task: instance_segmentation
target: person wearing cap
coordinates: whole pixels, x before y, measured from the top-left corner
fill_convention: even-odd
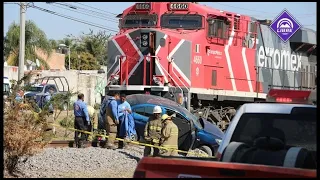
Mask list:
[[[161,155],[166,156],[177,156],[178,154],[176,150],[178,149],[178,132],[179,132],[178,128],[172,121],[172,117],[167,115],[168,114],[164,114],[161,119],[162,119],[164,126],[162,129],[161,133],[162,137],[161,138],[161,146],[169,149],[161,149]]]
[[[153,115],[149,118],[147,123],[145,127],[144,133],[144,137],[146,141],[147,144],[158,146],[160,145],[161,132],[162,126],[161,116],[162,110],[160,106],[155,106],[153,110]],[[145,146],[144,152],[144,156],[150,156],[151,154],[151,150],[152,148],[148,146]],[[158,156],[159,154],[159,149],[153,147],[153,156]]]

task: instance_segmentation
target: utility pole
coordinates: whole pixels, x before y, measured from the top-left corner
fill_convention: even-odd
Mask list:
[[[25,50],[25,19],[26,7],[26,3],[24,2],[20,2],[20,38],[19,55],[19,66],[18,70],[19,72],[18,76],[18,80],[21,80],[24,76],[24,68]]]
[[[70,46],[69,44],[68,50],[68,54],[69,58],[68,56],[69,62],[68,70],[70,71],[71,65],[70,57],[71,55],[71,51]]]

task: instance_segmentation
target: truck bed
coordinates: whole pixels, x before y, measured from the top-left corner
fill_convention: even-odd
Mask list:
[[[198,160],[190,158],[177,158],[173,157],[169,158],[159,157],[144,157],[139,163],[134,174],[134,178],[192,178],[228,178],[232,177],[237,178],[281,178],[316,178],[316,170],[310,170],[294,168],[277,167],[273,166],[259,165],[246,164],[236,163],[228,163],[220,162],[212,160]]]

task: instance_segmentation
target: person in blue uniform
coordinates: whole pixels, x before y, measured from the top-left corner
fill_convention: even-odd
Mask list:
[[[129,128],[126,126],[128,123],[128,119],[127,115],[130,114],[131,114],[131,108],[130,104],[126,101],[126,96],[125,94],[121,94],[120,96],[120,100],[118,102],[118,115],[120,122],[118,126],[118,133],[119,138],[120,138],[124,139],[128,134],[127,129]],[[120,149],[124,148],[125,143],[123,141],[119,141],[118,146]]]
[[[78,100],[74,103],[74,113],[75,119],[74,124],[74,128],[80,130],[87,131],[88,128],[87,128],[90,124],[90,120],[88,111],[86,103],[84,101],[84,94],[80,93],[78,96]],[[76,146],[79,148],[85,147],[84,146],[83,142],[88,138],[86,138],[86,134],[81,132],[76,131],[75,134],[75,138]],[[78,138],[79,134],[81,134],[80,139]]]

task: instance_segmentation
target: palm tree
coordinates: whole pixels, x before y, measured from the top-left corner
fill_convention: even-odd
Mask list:
[[[45,60],[40,57],[36,54],[36,48],[40,49],[49,56],[50,56],[52,52],[52,48],[51,44],[47,38],[45,33],[39,28],[37,26],[33,21],[29,20],[27,22],[26,20],[25,31],[25,61],[28,59],[32,61],[39,60],[41,65],[46,69],[49,69],[49,67]],[[14,22],[9,26],[8,32],[6,34],[4,41],[4,54],[7,60],[8,65],[17,66],[18,66],[19,62],[19,45],[20,33],[20,29],[19,25]]]

